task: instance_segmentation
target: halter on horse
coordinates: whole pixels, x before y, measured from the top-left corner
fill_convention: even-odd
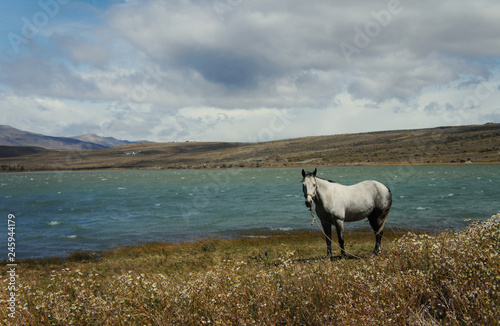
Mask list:
[[[374,253],[379,254],[384,225],[392,204],[392,195],[388,187],[379,182],[371,180],[361,182],[351,186],[345,186],[331,181],[316,177],[317,169],[312,172],[301,171],[303,178],[302,182],[304,195],[306,200],[305,205],[313,211],[313,201],[316,207],[316,212],[321,222],[326,237],[327,251],[328,256],[332,256],[331,241],[331,226],[335,224],[342,256],[346,255],[344,247],[344,222],[349,222],[358,221],[368,217],[371,226],[375,233],[376,241]]]

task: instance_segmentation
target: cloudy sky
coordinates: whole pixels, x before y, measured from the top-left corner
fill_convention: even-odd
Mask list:
[[[131,1],[23,0],[0,2],[0,123],[20,129],[56,136],[72,136],[89,133],[131,140],[178,141],[193,139],[204,141],[262,141],[295,137],[372,131],[500,122],[500,0],[479,0],[299,1],[289,0]]]

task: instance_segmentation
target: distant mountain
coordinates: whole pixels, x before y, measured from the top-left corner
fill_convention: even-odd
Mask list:
[[[113,147],[131,144],[132,142],[125,140],[119,140],[112,137],[103,137],[93,134],[85,134],[87,135],[76,136],[70,138],[81,140],[79,141],[89,142],[94,144],[98,144],[107,147]]]
[[[80,136],[84,139],[79,139],[67,137],[55,137],[38,134],[20,130],[6,125],[0,125],[0,146],[30,146],[39,147],[47,149],[60,150],[67,150],[102,149],[115,146],[116,145],[112,145],[113,141],[119,142],[120,145],[129,144],[129,142],[122,142],[112,138],[104,138],[96,136],[93,138],[97,141],[87,141],[85,137],[90,135]]]

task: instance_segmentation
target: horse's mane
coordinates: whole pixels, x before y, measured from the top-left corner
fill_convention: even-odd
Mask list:
[[[320,177],[316,177],[316,179],[320,179],[331,183],[338,183],[336,181],[328,180],[330,179],[325,179]]]
[[[318,179],[332,183],[336,183],[336,181],[328,180],[330,179],[325,179],[320,177],[314,176],[314,173],[315,172],[306,172],[305,176],[303,177],[306,177],[313,176],[317,179]]]

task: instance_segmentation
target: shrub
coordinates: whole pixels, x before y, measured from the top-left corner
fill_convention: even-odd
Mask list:
[[[331,262],[325,259],[309,259],[299,256],[300,241],[279,238],[284,243],[270,247],[268,251],[248,257],[237,254],[237,248],[230,251],[220,239],[213,243],[202,242],[197,249],[187,248],[183,249],[199,255],[210,255],[211,265],[200,264],[201,268],[169,270],[164,263],[167,257],[173,257],[176,253],[163,254],[153,245],[142,248],[144,257],[124,257],[122,252],[115,261],[104,254],[102,260],[83,263],[68,263],[48,272],[42,268],[24,271],[19,280],[18,298],[20,306],[15,319],[9,318],[5,300],[0,305],[0,321],[6,325],[22,324],[29,325],[153,325],[174,324],[191,325],[216,324],[310,325],[329,324],[342,325],[365,324],[401,325],[406,324],[428,325],[441,324],[497,324],[500,320],[500,213],[487,221],[472,223],[466,230],[435,235],[409,233],[397,240],[380,256],[363,259],[344,259]],[[184,256],[176,263],[198,266]],[[4,284],[9,281],[5,271],[1,276]],[[134,259],[140,259],[140,265],[134,265]],[[127,263],[132,270],[123,271]],[[219,253],[227,258],[214,258]],[[244,246],[241,241],[235,245]]]

